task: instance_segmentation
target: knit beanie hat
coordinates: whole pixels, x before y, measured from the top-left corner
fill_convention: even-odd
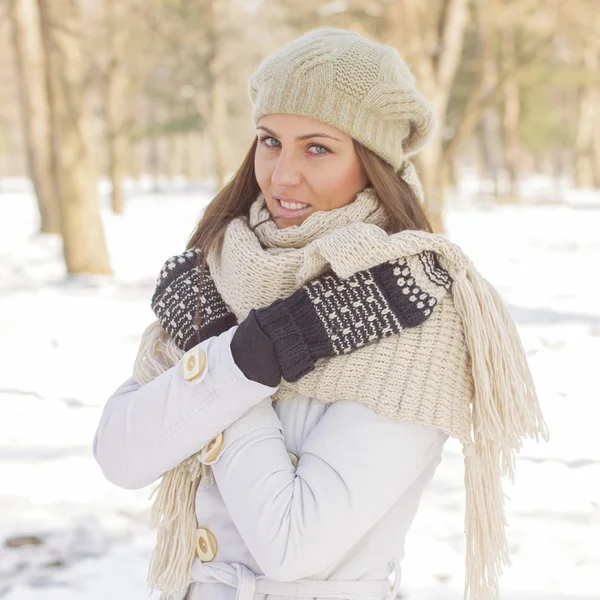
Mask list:
[[[414,77],[397,50],[393,47],[376,43],[352,31],[334,28],[318,28],[308,32],[266,57],[250,79],[250,95],[253,105],[252,119],[256,127],[261,117],[268,114],[294,114],[307,116],[331,125],[346,133],[375,153],[399,171],[406,159],[421,149],[434,132],[435,120],[432,108],[417,89]]]

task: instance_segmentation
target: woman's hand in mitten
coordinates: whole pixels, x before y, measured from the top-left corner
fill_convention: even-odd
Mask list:
[[[451,279],[431,251],[403,259],[393,260],[342,279],[336,275],[325,275],[301,288],[285,299],[279,299],[267,307],[251,311],[246,319],[238,326],[231,343],[232,355],[237,365],[248,378],[272,386],[279,385],[281,376],[287,381],[294,382],[313,369],[317,359],[349,353],[381,338],[400,333],[405,328],[414,327],[426,320],[439,300],[450,289]]]

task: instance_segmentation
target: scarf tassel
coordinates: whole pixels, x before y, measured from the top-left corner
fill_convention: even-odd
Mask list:
[[[474,385],[472,408],[474,442],[464,447],[466,498],[465,528],[467,548],[464,598],[476,600],[499,600],[499,579],[504,566],[510,566],[505,530],[506,522],[501,476],[508,474],[514,483],[516,455],[522,446],[522,438],[527,437],[548,439],[548,431],[542,415],[524,350],[514,322],[506,306],[494,288],[470,265],[454,277],[452,292],[456,308],[462,319],[465,338],[469,353]]]
[[[192,563],[195,552],[197,522],[195,512],[195,498],[200,479],[208,474],[209,467],[199,462],[196,454],[185,460],[178,466],[164,474],[159,485],[151,492],[150,499],[156,494],[150,513],[150,525],[157,529],[157,540],[150,561],[148,573],[148,582],[150,587],[160,589],[163,593],[162,598],[178,600],[185,595],[190,580]],[[167,369],[166,365],[176,364],[183,354],[164,330],[159,321],[155,321],[144,332],[134,367],[134,376],[139,383],[144,384],[149,382]]]

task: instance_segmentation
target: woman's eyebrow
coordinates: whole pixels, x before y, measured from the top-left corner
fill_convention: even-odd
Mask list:
[[[300,140],[305,140],[311,138],[318,137],[322,137],[331,139],[342,142],[342,140],[328,134],[322,133],[310,133],[312,134],[307,134],[300,136],[295,139]],[[278,138],[277,134],[269,129],[263,126],[258,126],[257,129],[261,129],[273,137]]]

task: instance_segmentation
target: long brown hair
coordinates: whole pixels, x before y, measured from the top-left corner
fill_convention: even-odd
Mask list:
[[[254,156],[257,144],[255,139],[235,175],[208,205],[188,243],[187,248],[199,248],[201,270],[205,268],[207,254],[212,251],[221,253],[225,231],[229,223],[237,217],[248,216],[250,207],[255,200],[260,190],[255,174],[254,163]],[[354,140],[354,147],[377,197],[386,210],[389,220],[388,234],[407,230],[421,230],[432,232],[432,227],[420,201],[411,187],[402,177],[402,172],[395,172],[392,166],[385,162],[369,149]]]

